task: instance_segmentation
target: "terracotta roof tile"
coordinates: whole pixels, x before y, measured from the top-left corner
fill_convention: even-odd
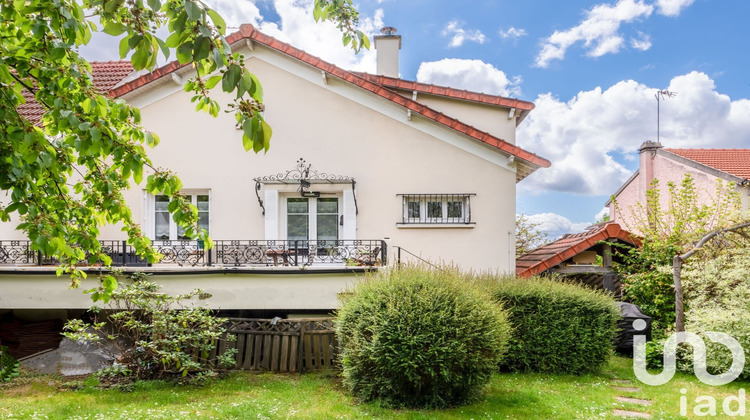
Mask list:
[[[750,179],[750,149],[663,149],[666,151],[694,161],[727,173],[743,179]]]
[[[504,140],[497,138],[403,96],[389,89],[384,85],[343,69],[265,34],[248,24],[243,24],[238,31],[227,37],[227,43],[233,44],[244,39],[259,43],[288,55],[339,78],[387,99],[423,116],[494,147],[538,167],[550,167],[550,161],[527,151]],[[173,62],[150,73],[116,88],[109,92],[111,96],[118,97],[133,91],[184,66]],[[518,171],[517,178],[519,180],[531,172],[524,170]],[[448,95],[449,89],[442,88],[443,95]],[[440,87],[432,86],[432,90]],[[449,90],[455,92],[461,92],[457,90]]]
[[[409,90],[471,101],[530,111],[535,107],[533,103],[516,99],[501,96],[463,90],[412,81],[380,75],[376,75],[359,72],[354,73],[370,81],[371,81],[387,87],[405,90]]]
[[[92,67],[92,74],[94,85],[100,93],[106,93],[134,71],[130,61],[119,61],[97,62],[95,61],[90,63]],[[35,100],[32,94],[23,89],[22,93],[27,102],[19,106],[18,109],[19,113],[25,117],[33,124],[39,124],[42,117],[45,112],[44,107]]]
[[[636,245],[640,243],[637,237],[621,228],[619,224],[611,222],[594,225],[584,232],[573,234],[568,234],[557,240],[521,256],[516,261],[516,275],[523,277],[528,277],[545,271],[592,247],[602,240],[618,239]]]

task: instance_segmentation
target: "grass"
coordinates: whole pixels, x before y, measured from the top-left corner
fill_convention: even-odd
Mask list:
[[[257,374],[238,372],[225,378],[212,380],[204,386],[180,386],[158,381],[138,383],[130,391],[97,388],[92,379],[74,384],[82,389],[68,391],[62,379],[47,376],[25,377],[0,387],[0,419],[264,419],[293,418],[306,419],[335,418],[430,419],[434,418],[457,419],[542,419],[603,419],[616,418],[610,413],[616,408],[647,412],[657,419],[686,418],[679,415],[680,388],[687,388],[688,412],[691,416],[698,395],[710,395],[718,399],[718,412],[724,397],[737,394],[743,383],[735,383],[720,387],[704,385],[691,376],[678,374],[668,384],[658,387],[635,385],[642,391],[631,393],[613,390],[614,379],[628,379],[638,384],[632,372],[632,360],[614,356],[602,373],[585,375],[496,374],[480,399],[473,404],[441,411],[391,410],[372,403],[359,403],[347,395],[333,373],[315,373],[300,375]],[[653,405],[645,408],[616,402],[617,395],[653,400]]]

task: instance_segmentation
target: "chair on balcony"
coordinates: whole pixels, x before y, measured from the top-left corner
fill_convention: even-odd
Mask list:
[[[381,261],[379,257],[380,257],[380,253],[381,247],[375,247],[369,252],[364,252],[360,254],[355,259],[359,265],[369,266],[380,265]]]

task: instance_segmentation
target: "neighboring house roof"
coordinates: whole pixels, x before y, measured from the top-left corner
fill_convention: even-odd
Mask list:
[[[95,88],[102,93],[106,93],[114,87],[134,71],[130,61],[117,61],[97,62],[95,61],[90,63],[92,68],[92,75]],[[31,93],[24,89],[22,93],[27,103],[18,106],[18,112],[26,118],[33,124],[38,124],[46,111],[44,107],[36,101]]]
[[[368,80],[389,88],[412,91],[451,98],[510,108],[515,108],[520,111],[517,124],[521,122],[535,106],[532,102],[529,102],[497,95],[493,95],[465,90],[461,90],[432,84],[428,84],[380,75],[371,74],[359,72],[354,73]]]
[[[521,160],[517,168],[517,181],[521,180],[540,167],[550,167],[550,161],[510,143],[430,108],[414,100],[405,97],[390,89],[384,84],[377,83],[353,72],[345,70],[281,41],[262,33],[250,24],[243,24],[238,31],[226,37],[230,45],[245,40],[253,41],[294,58],[351,84],[371,92],[460,133],[500,150]],[[109,92],[112,97],[119,97],[131,92],[189,65],[174,61],[134,80],[127,82]],[[528,107],[524,101],[518,101],[519,109],[522,105]],[[484,95],[485,99],[490,100],[488,95]],[[460,91],[451,90],[455,93]]]
[[[663,149],[666,151],[727,173],[743,179],[750,179],[750,149],[673,149]]]
[[[516,275],[526,277],[541,273],[560,264],[578,254],[594,246],[600,241],[617,239],[636,245],[640,243],[636,236],[621,228],[619,224],[612,222],[608,222],[594,225],[584,232],[573,234],[567,234],[555,241],[523,255],[516,260]]]

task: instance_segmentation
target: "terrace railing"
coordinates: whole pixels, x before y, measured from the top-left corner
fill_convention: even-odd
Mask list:
[[[305,267],[313,265],[344,266],[377,266],[386,264],[387,250],[385,241],[381,240],[215,240],[213,249],[207,250],[203,241],[183,240],[167,241],[153,241],[154,248],[164,256],[156,265],[173,265],[190,267],[203,266],[280,266]],[[58,261],[32,249],[29,240],[16,240],[4,241],[0,240],[0,265],[57,265]],[[148,262],[137,255],[134,248],[125,241],[109,240],[100,241],[102,251],[112,259],[112,266],[120,267],[131,266],[149,266]]]

